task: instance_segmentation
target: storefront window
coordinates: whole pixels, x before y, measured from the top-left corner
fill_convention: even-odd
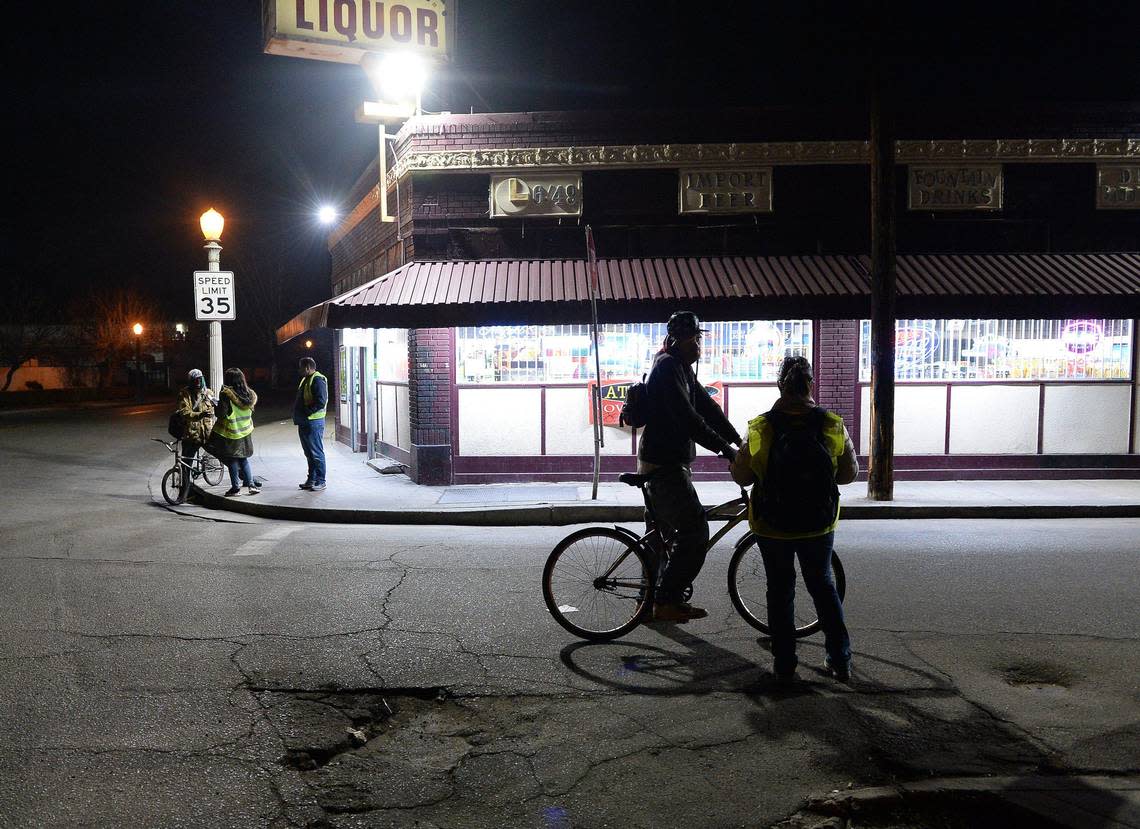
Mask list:
[[[374,329],[373,368],[373,376],[377,381],[400,382],[407,382],[409,375],[408,346],[407,329]]]
[[[589,325],[555,325],[551,326],[513,326],[456,328],[458,383],[585,383],[596,375]],[[699,371],[702,380],[774,382],[785,354],[811,356],[811,320],[706,322]],[[638,378],[648,370],[667,333],[664,323],[601,325],[598,333],[602,380],[622,380]]]
[[[900,381],[1130,380],[1133,330],[1131,320],[1080,319],[1052,320],[996,320],[974,319],[920,320],[896,320],[896,379]],[[860,381],[870,382],[870,320],[862,320],[860,355]]]

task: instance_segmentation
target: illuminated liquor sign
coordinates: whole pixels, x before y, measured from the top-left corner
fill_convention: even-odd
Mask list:
[[[536,174],[497,175],[491,176],[490,193],[490,215],[495,218],[512,217],[543,217],[580,216],[582,212],[582,182],[580,173]]]
[[[1140,165],[1114,165],[1102,164],[1097,166],[1096,209],[1140,209]]]
[[[448,59],[454,39],[457,0],[401,0],[397,2],[380,2],[376,0],[263,0],[263,38],[265,53],[357,64],[368,53],[391,51],[412,51],[427,58]]]
[[[679,172],[679,213],[688,213],[705,214],[772,212],[772,194],[771,189],[772,167],[742,167],[721,169],[684,169]]]
[[[908,205],[911,210],[953,210],[957,211],[986,210],[1001,210],[1003,205],[1003,183],[1002,166],[994,165],[945,166],[941,165],[911,165],[908,170]]]

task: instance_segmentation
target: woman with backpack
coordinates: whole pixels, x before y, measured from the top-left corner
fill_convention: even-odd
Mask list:
[[[805,357],[785,357],[778,376],[779,399],[768,412],[749,421],[747,440],[732,463],[732,478],[742,486],[754,485],[749,507],[749,523],[758,541],[767,577],[767,607],[775,674],[781,681],[793,679],[797,664],[794,614],[795,562],[798,558],[807,589],[812,597],[825,637],[825,669],[840,682],[850,681],[851,649],[842,606],[831,572],[832,545],[839,515],[838,484],[852,483],[859,471],[853,444],[840,415],[817,406],[813,398],[814,380],[811,364]]]
[[[260,486],[253,478],[249,460],[254,452],[252,437],[253,429],[252,414],[257,402],[257,395],[247,384],[243,372],[237,368],[228,368],[224,374],[224,384],[221,390],[216,408],[217,418],[207,444],[207,450],[225,463],[229,471],[231,488],[224,493],[227,498],[240,494],[241,484],[246,485],[248,495],[260,494]]]

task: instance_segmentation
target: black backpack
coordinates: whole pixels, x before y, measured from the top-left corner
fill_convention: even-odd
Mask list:
[[[753,490],[754,506],[767,525],[777,530],[798,533],[825,529],[834,521],[839,501],[832,456],[823,433],[828,411],[820,406],[803,415],[790,415],[784,412],[769,411],[765,416],[774,431],[762,484]]]
[[[641,381],[630,385],[627,390],[626,398],[619,416],[619,424],[623,426],[630,426],[636,428],[642,428],[648,423],[649,415],[649,398],[645,374]]]
[[[168,422],[168,434],[177,439],[182,439],[185,433],[186,423],[185,417],[181,412],[176,410],[170,416]]]

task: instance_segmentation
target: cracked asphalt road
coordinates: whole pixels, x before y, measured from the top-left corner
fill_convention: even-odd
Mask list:
[[[221,523],[178,516],[154,505],[146,480],[165,453],[146,439],[163,432],[163,407],[0,418],[0,708],[0,826],[650,827],[669,821],[703,827],[770,826],[796,812],[808,797],[855,787],[943,776],[1057,774],[1137,775],[1140,655],[1135,614],[1139,520],[855,522],[840,527],[838,543],[848,569],[848,611],[856,652],[856,682],[849,688],[833,684],[816,668],[822,656],[818,638],[802,643],[800,681],[789,690],[775,686],[761,641],[733,612],[724,587],[730,544],[714,550],[696,588],[710,619],[680,627],[642,628],[620,642],[594,646],[571,640],[545,612],[538,585],[544,555],[570,528],[351,527],[260,522]]]

